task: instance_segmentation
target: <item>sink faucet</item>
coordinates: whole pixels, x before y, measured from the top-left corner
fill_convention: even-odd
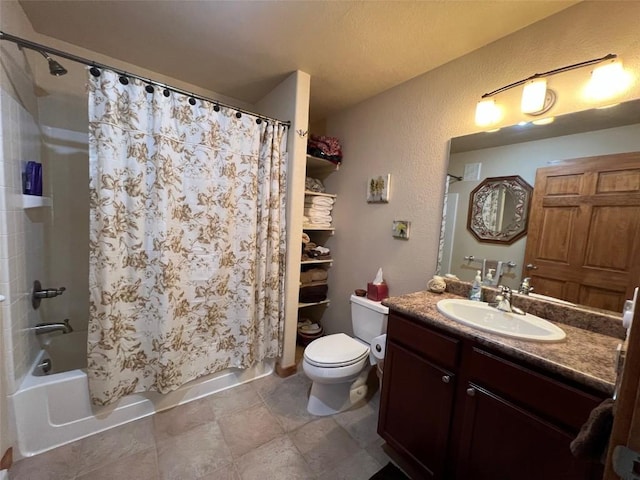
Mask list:
[[[494,306],[498,310],[510,313],[513,313],[521,315],[525,315],[524,311],[516,307],[512,306],[511,302],[512,300],[512,290],[508,287],[503,285],[499,285],[500,293],[496,297],[496,303],[490,305]]]
[[[56,331],[60,331],[64,334],[69,333],[73,331],[68,319],[64,319],[63,323],[41,323],[36,325],[33,329],[36,335],[39,335]]]
[[[528,295],[531,291],[535,290],[534,289],[530,284],[531,277],[527,277],[523,279],[518,291],[518,293],[524,295]]]

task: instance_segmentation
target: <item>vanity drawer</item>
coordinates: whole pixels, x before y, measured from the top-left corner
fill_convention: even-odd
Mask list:
[[[421,356],[432,361],[442,367],[452,370],[456,369],[458,364],[460,345],[460,340],[445,335],[435,331],[424,325],[418,324],[393,313],[390,313],[388,322],[387,333],[388,339],[405,346],[417,353]]]
[[[502,358],[478,348],[473,348],[469,364],[469,380],[479,386],[487,389],[548,419],[573,431],[577,431],[587,419],[591,411],[605,398],[604,394],[600,397],[580,390],[554,379]]]

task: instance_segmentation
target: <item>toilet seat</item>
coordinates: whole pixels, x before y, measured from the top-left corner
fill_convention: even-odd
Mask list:
[[[356,364],[360,362],[369,355],[369,347],[343,333],[339,333],[319,338],[315,340],[308,345],[304,352],[304,360],[311,365],[324,368],[338,368]]]

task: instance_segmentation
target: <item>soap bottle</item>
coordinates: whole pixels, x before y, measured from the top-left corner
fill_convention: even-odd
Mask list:
[[[481,272],[482,271],[478,270],[471,288],[469,296],[469,299],[475,301],[482,301],[482,293],[481,289],[482,283]]]
[[[483,281],[482,280],[482,285],[488,286],[492,286],[493,284],[493,275],[495,271],[495,269],[488,269],[488,271]]]

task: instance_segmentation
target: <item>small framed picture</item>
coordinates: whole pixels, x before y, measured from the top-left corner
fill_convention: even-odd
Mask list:
[[[394,220],[393,223],[392,234],[394,238],[409,240],[410,228],[411,222],[404,220]]]
[[[389,203],[389,195],[390,173],[385,175],[381,175],[369,178],[367,185],[367,203]]]

